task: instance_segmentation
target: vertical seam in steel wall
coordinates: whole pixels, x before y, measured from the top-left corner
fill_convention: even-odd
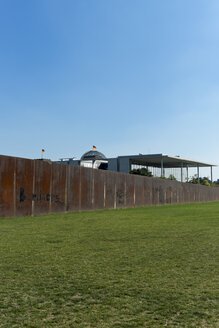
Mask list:
[[[49,213],[51,213],[52,209],[52,178],[53,178],[52,174],[53,168],[52,170],[53,166],[54,165],[50,165],[50,193],[49,208]]]
[[[135,189],[136,185],[135,187],[136,184],[135,183],[136,179],[134,179],[134,187],[133,200],[133,205],[135,208],[136,202],[136,194],[135,196],[136,189],[135,191],[136,187]]]
[[[125,188],[124,193],[124,205],[126,208],[127,204],[127,187],[126,176],[124,176],[124,181],[125,179],[124,184],[124,190]]]
[[[115,210],[117,206],[116,202],[117,204],[117,189],[116,178],[115,180],[114,193],[114,208]]]
[[[69,211],[68,210],[68,197],[67,199],[68,192],[67,194],[68,188],[68,182],[69,170],[69,166],[66,165],[66,169],[65,172],[66,176],[65,181],[65,212]]]
[[[178,187],[176,190],[176,202],[178,205],[179,202],[179,198]]]
[[[17,162],[16,164],[17,161],[15,157],[14,167],[14,171],[13,182],[13,214],[15,218],[16,216],[16,166]]]
[[[143,189],[141,201],[141,206],[144,206],[145,204],[145,198],[144,185],[144,181],[142,180],[142,184],[143,186],[142,191]],[[143,179],[145,178],[141,178]]]
[[[81,168],[79,165],[79,211],[81,211]]]
[[[92,167],[91,171],[92,169],[91,183],[92,181],[91,192],[92,193],[91,196],[92,201],[91,208],[94,209],[94,201],[95,201],[94,197],[95,199],[94,194],[94,170]]]
[[[32,200],[31,213],[32,217],[34,215],[35,205],[35,200],[34,196],[35,192],[35,159],[33,162],[33,174],[32,189]]]
[[[106,174],[104,174],[104,209],[106,206]]]

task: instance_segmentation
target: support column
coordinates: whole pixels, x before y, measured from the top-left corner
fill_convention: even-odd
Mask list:
[[[183,182],[183,163],[181,163],[181,182]]]
[[[161,158],[161,177],[163,177],[163,158]]]
[[[198,184],[200,182],[199,179],[200,178],[199,173],[199,165],[197,165],[197,172]]]
[[[213,184],[213,170],[211,165],[210,169],[211,167],[211,181]]]
[[[187,181],[187,183],[189,179],[188,174],[188,164],[186,168]]]

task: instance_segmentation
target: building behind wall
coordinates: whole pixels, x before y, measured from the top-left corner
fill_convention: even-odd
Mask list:
[[[162,154],[142,154],[134,155],[120,156],[113,158],[108,158],[102,153],[96,150],[91,150],[81,155],[83,156],[79,160],[72,158],[65,159],[61,159],[62,162],[71,165],[81,166],[88,167],[96,169],[101,169],[118,172],[129,173],[132,169],[137,167],[140,168],[144,167],[151,171],[154,176],[167,177],[170,175],[176,175],[175,177],[182,182],[189,180],[189,169],[193,168],[197,170],[197,176],[199,179],[200,173],[200,167],[210,167],[210,178],[213,182],[213,176],[212,169],[215,164],[206,163],[188,159],[182,158],[179,156],[170,156]]]
[[[103,153],[100,152],[96,150],[90,150],[82,155],[80,159],[81,160],[79,160],[72,158],[65,158],[61,159],[61,162],[64,163],[71,165],[79,166],[88,167],[96,169],[107,169],[108,167],[108,161]]]

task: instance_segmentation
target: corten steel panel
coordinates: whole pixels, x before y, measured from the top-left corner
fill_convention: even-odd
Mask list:
[[[178,182],[174,181],[173,180],[171,184],[172,186],[172,196],[171,203],[176,204],[178,203],[178,187],[177,189],[178,185],[177,187]]]
[[[117,174],[116,177],[116,207],[119,208],[124,208],[126,205],[125,188],[126,190],[126,174],[122,173],[123,174]]]
[[[131,174],[127,174],[126,177],[126,193],[125,191],[126,197],[126,207],[134,207],[135,205],[134,198],[135,182],[135,175]]]
[[[168,184],[169,183],[165,181],[160,179],[159,184],[159,204],[162,205],[166,204],[166,187]]]
[[[186,191],[187,189],[186,194],[186,201],[187,203],[191,203],[191,191],[190,184],[188,183],[186,183]]]
[[[170,180],[168,181],[166,181],[166,183],[168,187],[166,193],[166,203],[169,204],[176,204],[180,202],[180,199],[182,199],[182,190],[181,183],[176,181]]]
[[[8,217],[16,215],[15,208],[15,200],[14,196],[15,180],[14,182],[16,159],[12,157],[2,156],[0,156],[0,217]]]
[[[215,188],[210,188],[211,191],[209,193],[207,186],[205,190],[205,194],[204,196],[206,200],[206,201],[210,201],[212,199],[214,201],[218,200],[218,199],[215,192]]]
[[[170,183],[166,188],[166,204],[171,204],[172,202],[172,186]]]
[[[203,192],[202,190],[202,197],[208,201],[209,199],[209,197],[213,199],[214,201],[214,195],[210,189],[208,193],[208,188],[207,186]],[[203,202],[203,199],[202,200]]]
[[[174,189],[174,185],[173,181],[169,180],[166,180],[160,179],[159,197],[159,199],[160,205],[167,204],[171,204],[172,202],[172,190]]]
[[[219,201],[219,189],[215,187],[214,188],[214,199],[215,201]]]
[[[203,186],[198,186],[197,190],[197,194],[198,202],[201,202],[202,194],[202,188],[199,188]]]
[[[206,197],[206,195],[205,190],[206,192],[205,188],[209,188],[205,186],[199,186],[201,187],[199,191],[199,198],[200,202],[203,202]]]
[[[32,214],[33,183],[34,169],[34,161],[29,159],[25,159],[17,158],[16,161],[16,216],[28,216]]]
[[[105,171],[101,170],[94,169],[93,171],[94,179],[94,209],[103,209],[104,207],[104,193],[105,175]]]
[[[182,183],[181,187],[182,197],[182,203],[186,203],[186,191],[185,186],[184,188],[185,183]]]
[[[198,186],[191,184],[191,189],[190,196],[191,202],[196,202],[197,201],[196,198],[196,187]]]
[[[82,167],[80,167],[81,173],[81,180],[80,178],[81,184],[81,210],[89,210],[93,209],[93,197],[94,193],[93,192],[94,186],[93,171],[94,169]]]
[[[196,198],[196,202],[200,202],[200,187],[199,189],[200,186],[197,187],[199,188],[196,188],[195,192]]]
[[[214,192],[215,198],[214,199],[215,201],[219,201],[219,189],[218,188],[214,188]]]
[[[200,188],[199,193],[199,201],[202,202],[203,202],[203,198],[205,194],[205,192],[204,188]],[[207,186],[203,186],[201,187],[205,187]]]
[[[184,183],[183,186],[184,201],[184,203],[188,203],[189,201],[189,188],[188,183]]]
[[[159,179],[155,178],[153,178],[152,187],[152,205],[159,205]]]
[[[68,198],[67,196],[68,201],[67,210],[70,211],[79,211],[80,209],[80,167],[78,166],[73,166],[69,165],[68,170],[69,171],[68,178]]]
[[[106,171],[105,178],[105,208],[109,209],[116,208],[116,178],[119,173],[112,172],[110,171]]]
[[[191,186],[189,184],[188,189],[188,203],[190,203],[194,202],[194,199],[192,197],[193,192],[192,187],[192,183]]]
[[[135,176],[135,206],[137,207],[144,206],[144,177],[136,175]]]
[[[177,183],[176,190],[177,188],[177,203],[183,203],[183,194],[182,183],[180,182],[174,181],[172,182]]]
[[[193,189],[194,202],[198,202],[197,191],[198,187],[199,186],[195,185],[192,187]]]
[[[205,190],[205,197],[206,201],[212,200],[215,201],[219,199],[216,197],[215,189],[214,191],[215,188],[210,188],[210,193],[208,190],[209,187],[206,187]]]
[[[191,203],[191,189],[188,183],[187,196],[187,203]]]
[[[214,201],[215,200],[216,200],[214,189],[215,188],[206,187],[208,186],[203,186],[202,189],[202,193],[205,195],[203,196],[208,202],[209,200],[209,199]],[[203,202],[203,199],[202,200]]]
[[[210,188],[210,189],[209,191],[209,187],[206,187],[204,190],[204,196],[203,194],[204,200],[201,201],[205,201],[206,198],[206,201],[209,201],[209,199],[215,201],[217,201],[218,200],[217,193],[215,189],[216,188]]]
[[[45,214],[51,212],[51,202],[52,202],[56,201],[56,197],[58,197],[58,195],[52,195],[51,185],[52,167],[52,163],[47,162],[39,160],[35,160],[35,176],[34,180],[33,197],[33,213],[34,215]]]
[[[215,190],[214,189],[216,188],[210,188],[212,189],[210,193],[209,192],[209,197],[214,201],[218,200],[217,199]],[[207,196],[208,192],[207,194],[207,188],[209,187],[206,187],[206,193],[205,191],[206,195],[206,199],[208,195]]]
[[[212,201],[217,201],[218,200],[217,193],[219,191],[218,188],[212,188],[212,190],[210,194],[209,195],[210,198],[214,200]]]
[[[54,163],[52,163],[52,180],[51,201],[51,212],[55,213],[60,212],[64,212],[66,211],[67,199],[67,187],[66,182],[67,184],[66,178],[67,170],[68,166],[64,164]]]
[[[175,181],[171,181],[172,191],[172,202],[173,204],[177,204],[178,202],[179,197],[178,192],[178,183],[180,182]]]
[[[148,206],[152,205],[152,178],[148,177],[144,177],[144,202],[144,206]]]
[[[219,201],[219,188],[213,187],[213,188],[211,196],[214,201]]]
[[[205,188],[201,188],[200,191],[200,202],[204,202],[206,198],[207,200],[208,197],[208,193],[206,192],[208,188],[209,187],[202,186]]]

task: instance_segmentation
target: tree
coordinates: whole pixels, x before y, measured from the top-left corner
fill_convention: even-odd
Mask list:
[[[170,180],[176,180],[175,176],[172,174],[170,174],[168,178]]]
[[[153,177],[152,173],[146,168],[142,168],[140,169],[134,169],[130,171],[130,174],[140,175],[144,176]]]
[[[198,177],[196,173],[188,182],[191,183],[195,184],[199,184],[207,186],[211,186],[213,185],[211,181],[208,177]]]

